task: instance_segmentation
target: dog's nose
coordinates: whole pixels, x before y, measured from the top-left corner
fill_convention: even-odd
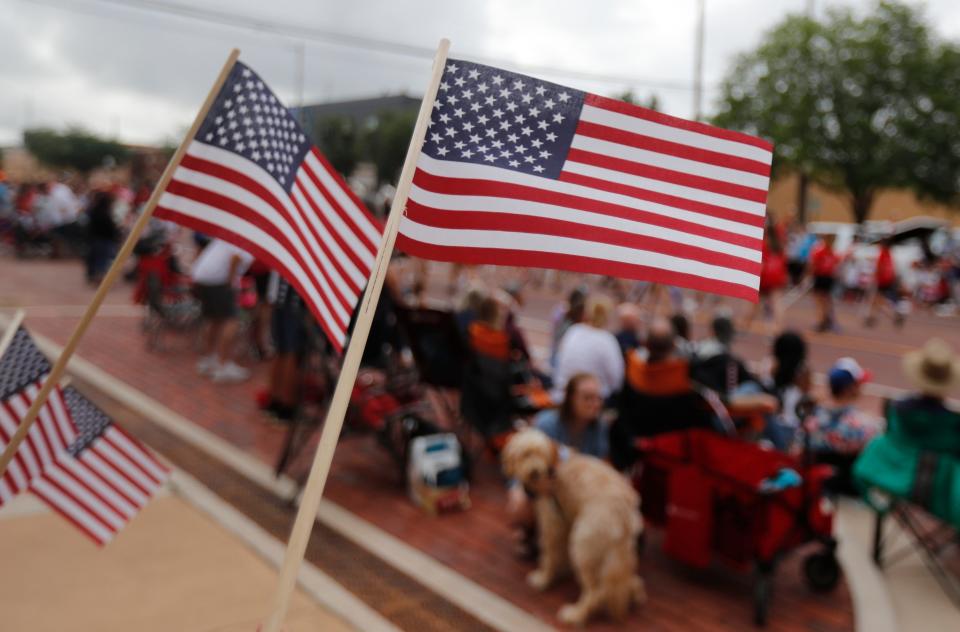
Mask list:
[[[541,474],[540,470],[534,470],[530,472],[530,477],[532,481],[536,481],[540,478]]]

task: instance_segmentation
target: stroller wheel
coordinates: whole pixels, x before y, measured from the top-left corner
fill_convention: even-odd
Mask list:
[[[840,578],[840,567],[835,555],[831,552],[825,551],[809,555],[804,562],[803,571],[808,587],[814,592],[822,593],[832,591],[838,583]]]

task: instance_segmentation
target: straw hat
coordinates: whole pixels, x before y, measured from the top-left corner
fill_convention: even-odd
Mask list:
[[[903,361],[904,370],[908,379],[923,392],[928,394],[944,396],[953,388],[960,384],[960,359],[954,353],[952,348],[944,341],[938,338],[933,338],[926,343],[922,349],[913,351],[906,354]]]

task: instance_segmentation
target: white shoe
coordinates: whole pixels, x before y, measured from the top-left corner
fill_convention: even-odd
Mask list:
[[[196,369],[199,374],[204,375],[209,375],[215,372],[219,365],[218,357],[214,354],[201,357],[196,364]]]
[[[250,371],[232,362],[228,362],[218,366],[213,371],[211,375],[212,379],[215,383],[236,382],[244,381],[250,377]]]

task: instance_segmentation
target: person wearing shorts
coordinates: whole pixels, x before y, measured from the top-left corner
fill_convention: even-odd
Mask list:
[[[236,289],[242,276],[253,260],[252,256],[240,248],[219,239],[214,239],[203,250],[194,262],[191,274],[195,293],[200,302],[203,321],[208,330],[205,340],[205,352],[196,365],[200,374],[209,376],[216,382],[230,382],[241,381],[249,377],[249,371],[233,362],[231,353],[237,330],[237,304]]]
[[[810,257],[811,270],[813,277],[813,289],[818,311],[818,323],[816,327],[817,331],[825,331],[835,328],[833,304],[833,291],[837,272],[840,262],[840,258],[834,250],[834,235],[827,235],[814,247]]]

